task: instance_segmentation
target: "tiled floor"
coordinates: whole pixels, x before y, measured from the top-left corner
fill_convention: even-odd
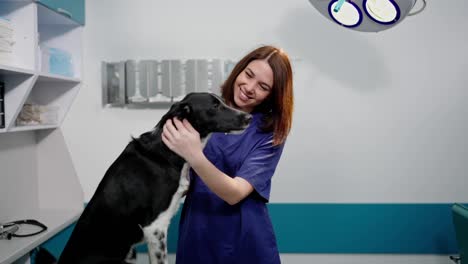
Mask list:
[[[281,259],[283,264],[299,264],[310,263],[333,264],[392,264],[396,263],[413,264],[452,264],[448,256],[436,255],[410,255],[388,254],[343,254],[337,254],[333,255],[327,254],[281,254]],[[147,254],[139,254],[137,257],[137,264],[149,264],[149,260]],[[175,254],[171,254],[169,257],[169,264],[175,264]]]
[[[149,258],[147,254],[139,253],[137,256],[137,264],[149,264]],[[168,263],[171,264],[175,264],[175,254],[169,254]]]

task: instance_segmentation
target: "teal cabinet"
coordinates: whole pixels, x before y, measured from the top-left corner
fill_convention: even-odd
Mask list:
[[[86,24],[85,23],[85,0],[35,0],[39,3],[69,18],[82,25]]]

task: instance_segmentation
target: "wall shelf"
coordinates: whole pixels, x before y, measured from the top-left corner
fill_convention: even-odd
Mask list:
[[[52,82],[65,82],[76,83],[80,83],[81,81],[79,78],[69,77],[59,75],[55,74],[45,73],[40,73],[38,77],[38,81],[42,81],[47,82],[47,81]]]
[[[52,129],[60,127],[57,125],[31,125],[29,126],[17,126],[10,129],[9,132],[15,132],[24,131],[35,130],[48,129]]]
[[[20,68],[6,65],[0,64],[0,73],[3,74],[27,74],[31,75],[35,73],[34,72],[33,70],[25,69]]]
[[[77,220],[82,212],[84,204],[84,195],[60,127],[81,86],[82,48],[82,25],[71,19],[54,11],[61,7],[48,8],[46,1],[40,2],[29,0],[16,1],[4,0],[0,2],[0,17],[13,28],[13,44],[7,56],[0,57],[0,80],[4,85],[4,106],[5,128],[0,128],[0,223],[25,219],[35,219],[45,224],[49,229],[45,232],[31,237],[0,240],[0,264],[14,263],[18,260],[28,262],[30,251]],[[55,4],[70,4],[71,1],[48,1]],[[79,2],[84,6],[84,0],[73,0],[73,6]],[[60,52],[61,57],[55,57],[51,50]],[[30,226],[20,226],[20,231],[27,231]],[[23,109],[35,111],[22,112]]]

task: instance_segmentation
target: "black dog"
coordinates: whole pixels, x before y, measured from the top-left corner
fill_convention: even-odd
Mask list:
[[[73,232],[59,260],[60,264],[124,263],[135,244],[147,241],[151,263],[167,263],[166,235],[172,216],[177,212],[180,199],[187,189],[189,184],[187,172],[189,167],[184,160],[166,147],[161,138],[162,127],[169,118],[187,119],[199,133],[201,138],[206,138],[212,132],[228,132],[245,129],[251,119],[250,115],[227,106],[220,97],[207,93],[193,93],[188,95],[180,102],[174,104],[152,131],[144,133],[138,139],[133,139],[107,171],[77,223]]]

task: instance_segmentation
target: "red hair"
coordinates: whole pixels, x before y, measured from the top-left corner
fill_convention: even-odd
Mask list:
[[[273,85],[271,93],[260,105],[256,106],[253,112],[260,112],[264,114],[264,119],[261,127],[264,132],[273,132],[273,145],[278,145],[283,143],[286,139],[290,131],[292,125],[293,103],[293,91],[292,70],[290,61],[287,54],[278,48],[271,46],[262,46],[252,51],[244,57],[237,63],[228,77],[221,87],[222,98],[230,105],[235,105],[234,100],[234,84],[237,77],[247,66],[251,61],[258,60],[264,60],[268,62],[273,72]]]

